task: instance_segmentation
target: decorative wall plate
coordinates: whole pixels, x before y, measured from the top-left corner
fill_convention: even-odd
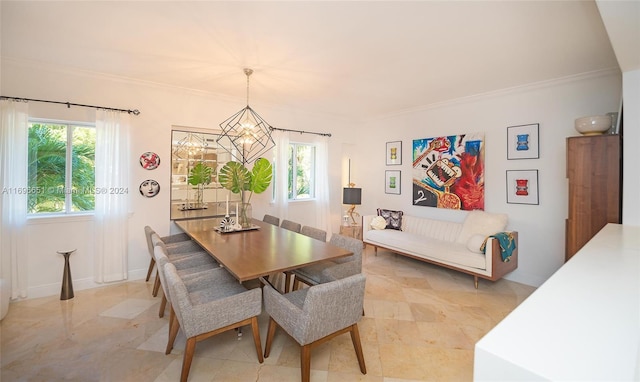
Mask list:
[[[144,168],[148,170],[152,170],[157,168],[160,164],[160,159],[159,155],[153,152],[144,152],[140,157],[139,161],[141,166]]]
[[[160,187],[159,183],[155,180],[149,179],[147,179],[140,184],[139,188],[140,194],[146,197],[152,197],[156,196],[159,192],[160,191]]]

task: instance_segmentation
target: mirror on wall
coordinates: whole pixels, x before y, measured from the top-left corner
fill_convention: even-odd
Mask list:
[[[227,208],[227,198],[234,203],[240,200],[239,195],[231,193],[219,184],[217,176],[224,164],[232,159],[230,152],[222,146],[225,142],[217,142],[219,135],[214,131],[204,132],[200,130],[183,128],[174,128],[172,132],[171,151],[171,219],[175,220],[204,217],[224,216]],[[226,147],[232,147],[229,141]]]

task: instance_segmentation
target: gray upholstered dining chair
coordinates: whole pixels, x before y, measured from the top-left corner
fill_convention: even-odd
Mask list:
[[[150,262],[147,273],[145,281],[149,281],[151,275],[155,265],[155,261],[153,255],[154,250],[154,246],[151,237],[152,234],[158,234],[148,225],[144,227],[145,236],[147,244],[150,257]],[[181,243],[189,243],[189,245],[197,245],[196,243],[192,243],[189,236],[183,233],[160,237],[159,237],[161,241],[168,245],[171,245]]]
[[[202,252],[201,256],[184,256],[171,261],[164,243],[158,243],[154,248],[154,255],[158,268],[158,277],[159,283],[163,290],[162,300],[159,309],[159,318],[163,317],[169,298],[168,291],[162,270],[165,264],[170,262],[174,264],[179,274],[188,286],[190,290],[194,290],[190,284],[192,280],[197,281],[202,277],[207,278],[213,271],[222,270],[218,263],[206,260],[209,256],[206,252]],[[224,273],[227,274],[227,281],[236,281],[234,277],[225,270]],[[197,287],[201,285],[194,285]]]
[[[276,329],[279,326],[295,340],[301,347],[301,376],[303,382],[308,382],[310,377],[310,363],[311,349],[341,334],[349,332],[353,343],[361,372],[366,375],[366,368],[357,323],[362,316],[366,277],[361,273],[346,278],[310,287],[285,294],[281,294],[266,281],[263,289],[265,310],[270,315],[264,358],[268,358]]]
[[[353,253],[352,255],[302,267],[291,271],[294,276],[293,290],[300,288],[300,282],[310,285],[314,285],[332,281],[354,275],[362,272],[362,242],[356,239],[338,234],[333,234],[329,243],[345,249]]]
[[[186,259],[188,258],[192,260],[191,266],[195,266],[206,265],[216,267],[220,265],[205,251],[196,243],[192,241],[186,242],[180,242],[168,244],[165,244],[156,233],[151,233],[151,240],[154,247],[160,245],[164,247],[171,262],[180,259]],[[157,296],[160,285],[160,279],[157,273],[152,292],[153,297]]]
[[[327,231],[323,230],[309,226],[303,226],[299,232],[304,235],[315,239],[321,241],[326,242]],[[285,271],[285,284],[284,289],[285,293],[289,292],[290,288],[291,278],[293,274],[292,271]]]
[[[280,222],[280,220],[279,218],[272,215],[266,214],[265,214],[262,221],[273,225],[279,226]]]
[[[302,226],[300,223],[298,223],[288,220],[284,219],[279,227],[295,232],[300,233]]]
[[[326,240],[327,232],[324,230],[309,226],[303,226],[300,231],[300,233],[304,235],[321,241],[326,242]]]
[[[171,301],[171,314],[176,316],[171,321],[169,340],[165,354],[170,354],[179,329],[183,331],[187,339],[184,352],[181,376],[181,381],[187,380],[195,350],[196,343],[220,333],[247,325],[251,325],[254,341],[259,363],[263,362],[260,337],[257,317],[262,311],[262,292],[260,288],[247,290],[239,282],[221,282],[217,280],[206,279],[201,281],[209,286],[190,292],[172,263],[168,263],[163,266]]]

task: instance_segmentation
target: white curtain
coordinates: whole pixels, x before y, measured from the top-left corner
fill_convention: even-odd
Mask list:
[[[27,251],[26,228],[27,202],[28,134],[28,103],[11,100],[0,100],[1,125],[0,138],[0,188],[2,195],[0,206],[1,221],[0,230],[1,251],[0,274],[1,279],[10,280],[12,299],[27,297]]]
[[[281,221],[288,218],[288,172],[289,150],[289,133],[281,131],[274,131],[274,140],[276,144],[275,149],[275,160],[276,164],[275,173],[276,177],[275,190],[275,201],[276,213]]]
[[[322,136],[314,136],[312,142],[316,148],[316,167],[315,169],[316,189],[315,221],[314,226],[326,231],[329,238],[332,234],[330,218],[330,213],[328,171],[328,147],[327,138]],[[290,132],[274,131],[274,139],[276,143],[275,156],[276,167],[275,194],[275,203],[277,216],[281,219],[288,219],[288,173]]]
[[[313,142],[316,148],[316,167],[315,171],[316,187],[316,221],[315,226],[326,231],[327,233],[327,239],[331,237],[332,233],[330,217],[329,177],[328,170],[329,166],[328,147],[327,137],[316,135]]]
[[[130,160],[129,137],[129,115],[118,111],[98,110],[96,117],[96,145],[95,168],[96,193],[95,198],[95,265],[94,280],[99,283],[125,280],[128,276],[128,227],[129,197],[132,191],[129,182],[129,169],[132,164]]]

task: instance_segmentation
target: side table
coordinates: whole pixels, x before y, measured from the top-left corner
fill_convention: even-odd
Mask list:
[[[354,238],[362,241],[362,237],[363,235],[362,226],[360,225],[350,225],[346,226],[341,224],[339,233],[342,235]]]

